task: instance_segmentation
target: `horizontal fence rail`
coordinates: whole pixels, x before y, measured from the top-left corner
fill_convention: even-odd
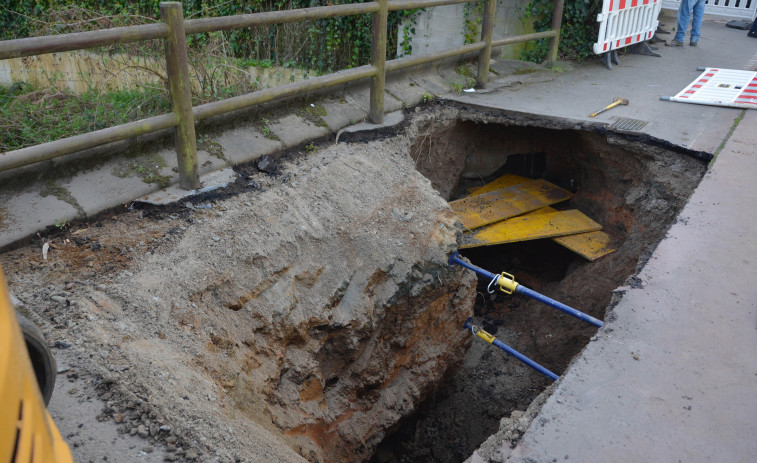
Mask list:
[[[453,49],[422,56],[412,56],[386,61],[387,15],[391,11],[470,3],[478,0],[378,0],[372,2],[326,6],[221,17],[184,20],[180,2],[160,2],[161,22],[95,31],[0,41],[0,60],[159,39],[164,40],[172,113],[165,114],[38,145],[0,153],[0,172],[40,162],[103,145],[167,129],[174,128],[181,188],[190,189],[199,187],[195,131],[195,122],[239,110],[359,80],[372,79],[369,118],[372,123],[383,123],[386,73],[460,56],[478,54],[478,74],[476,83],[479,88],[485,88],[488,80],[489,62],[492,48],[527,41],[550,38],[548,63],[553,64],[557,58],[563,4],[563,0],[555,0],[552,30],[492,40],[492,32],[496,0],[486,0],[480,41]],[[372,63],[293,83],[192,107],[187,62],[186,35],[355,15],[371,14],[373,19]]]

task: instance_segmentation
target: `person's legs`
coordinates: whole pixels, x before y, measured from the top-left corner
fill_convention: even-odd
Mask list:
[[[690,0],[682,0],[678,10],[678,19],[677,28],[674,40],[678,42],[683,42],[685,38],[685,33],[688,28],[690,14],[692,7]]]
[[[701,27],[703,19],[705,8],[705,0],[694,0],[693,7],[693,17],[692,26],[690,34],[690,43],[697,43],[700,37],[701,33]]]
[[[757,38],[757,19],[755,19],[755,20],[752,24],[750,31],[748,32],[748,36]]]

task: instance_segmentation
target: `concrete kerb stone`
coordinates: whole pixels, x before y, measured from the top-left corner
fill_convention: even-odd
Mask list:
[[[322,117],[333,133],[337,133],[340,130],[348,126],[364,121],[368,115],[367,111],[350,103],[344,98],[337,99],[332,99],[320,103],[326,111],[326,115]]]
[[[280,141],[267,138],[252,125],[244,125],[221,133],[213,138],[220,146],[226,158],[232,165],[236,165],[256,160],[265,155],[273,155],[282,149],[282,144]]]
[[[403,105],[403,107],[410,107],[422,101],[426,93],[428,93],[424,88],[418,85],[408,76],[402,76],[402,77],[388,81],[386,85],[387,89],[387,93],[389,93],[399,100]]]
[[[146,183],[138,175],[123,177],[113,175],[114,164],[109,164],[96,169],[81,173],[69,180],[64,186],[76,200],[88,217],[121,204],[125,204],[131,201],[136,197],[149,194],[160,189],[159,185]]]
[[[345,99],[347,102],[368,112],[370,108],[370,87],[362,85],[350,88],[349,93],[345,94]],[[385,92],[384,113],[392,112],[402,109],[403,105],[401,101],[398,100],[391,95]]]
[[[317,126],[298,115],[294,114],[290,114],[274,122],[269,125],[271,131],[279,137],[286,148],[291,148],[303,144],[307,141],[324,137],[330,135],[330,130],[326,127],[321,127]]]
[[[6,192],[0,198],[0,236],[0,247],[10,244],[44,230],[49,226],[79,218],[79,213],[75,207],[68,203],[51,195],[43,197],[36,188],[31,188],[19,193],[10,194]]]

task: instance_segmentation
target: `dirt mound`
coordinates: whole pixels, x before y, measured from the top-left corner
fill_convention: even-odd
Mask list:
[[[460,327],[472,311],[474,278],[445,262],[455,247],[460,225],[446,203],[415,170],[404,137],[387,142],[335,146],[286,165],[284,174],[275,179],[262,173],[249,180],[268,188],[216,201],[211,208],[163,214],[159,220],[134,211],[88,226],[74,227],[54,238],[46,261],[37,247],[20,248],[1,257],[15,295],[51,326],[50,338],[68,340],[80,354],[80,369],[97,377],[102,397],[108,399],[100,419],[113,419],[126,431],[180,449],[170,458],[260,461],[316,461],[358,461],[369,458],[390,427],[413,410],[453,363],[460,361],[470,341]]]

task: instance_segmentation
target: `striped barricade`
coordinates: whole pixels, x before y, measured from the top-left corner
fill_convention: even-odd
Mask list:
[[[671,97],[665,96],[661,97],[662,100],[690,103],[752,109],[757,109],[757,72],[714,68],[705,68],[703,73],[693,82],[676,95]]]
[[[757,15],[757,1],[753,0],[706,0],[705,7],[705,14],[710,15],[724,16],[730,18],[738,18],[750,21],[754,20]],[[681,0],[662,0],[662,8],[670,10],[678,10],[681,3]]]
[[[598,15],[597,20],[600,24],[598,40],[593,46],[594,53],[599,55],[606,54],[602,59],[610,70],[610,58],[615,64],[619,64],[615,50],[633,45],[639,44],[639,49],[631,51],[653,56],[660,56],[652,52],[646,41],[652,39],[658,25],[658,16],[661,9],[661,0],[603,0],[602,12]]]

